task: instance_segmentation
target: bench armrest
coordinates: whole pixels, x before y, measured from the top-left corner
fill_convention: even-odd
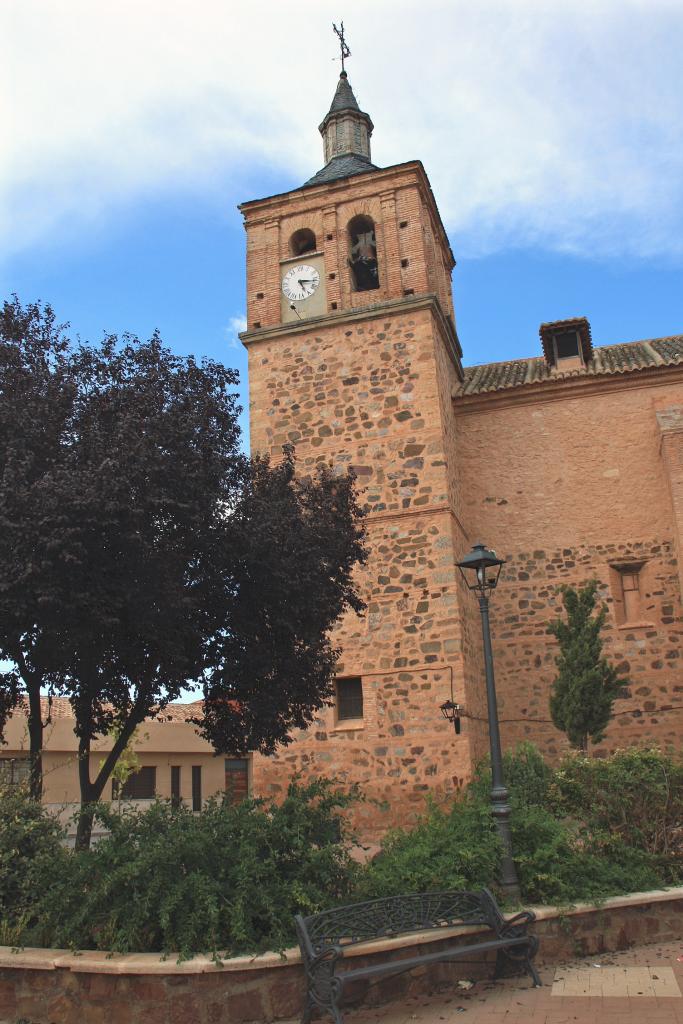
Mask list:
[[[341,946],[335,945],[327,948],[320,953],[309,959],[306,966],[309,971],[313,972],[322,964],[333,964],[343,957],[343,950]]]
[[[522,911],[511,918],[503,922],[499,932],[502,937],[525,933],[528,925],[536,920],[536,915],[531,911]]]

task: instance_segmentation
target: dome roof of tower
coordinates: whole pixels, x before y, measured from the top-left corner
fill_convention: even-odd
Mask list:
[[[349,153],[333,157],[320,171],[306,181],[302,187],[326,183],[379,169],[370,160],[359,154]]]

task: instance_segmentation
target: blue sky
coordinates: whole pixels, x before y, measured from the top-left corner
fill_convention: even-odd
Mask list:
[[[483,1],[475,6],[456,0],[381,0],[315,4],[254,0],[246,9],[226,2],[38,0],[6,0],[0,12],[0,28],[13,56],[3,71],[14,120],[0,177],[0,280],[3,297],[15,291],[24,302],[42,298],[86,340],[126,329],[145,337],[157,326],[172,349],[220,359],[245,372],[246,360],[235,335],[244,311],[244,237],[237,203],[296,187],[323,164],[317,126],[329,105],[339,72],[330,22],[344,18],[352,50],[348,71],[356,95],[375,123],[372,158],[382,166],[418,157],[425,163],[458,263],[454,275],[456,314],[466,364],[538,354],[538,324],[576,314],[589,316],[596,345],[683,332],[683,4],[678,0]]]

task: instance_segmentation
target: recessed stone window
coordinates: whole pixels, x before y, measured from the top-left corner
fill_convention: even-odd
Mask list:
[[[362,681],[360,677],[337,678],[336,685],[336,719],[338,723],[345,723],[350,721],[363,719],[363,694]]]
[[[644,590],[646,578],[646,563],[642,561],[628,561],[620,563],[615,563],[610,566],[611,584],[616,620],[618,625],[643,624],[648,617],[646,605],[646,595]]]

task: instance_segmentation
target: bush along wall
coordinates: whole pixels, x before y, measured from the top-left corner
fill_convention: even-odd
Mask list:
[[[655,750],[627,750],[600,761],[580,755],[569,755],[556,771],[547,766],[537,749],[527,742],[504,756],[505,780],[510,793],[513,848],[524,902],[531,903],[566,904],[676,884],[683,874],[683,769],[683,763]],[[499,849],[489,813],[490,769],[484,761],[463,797],[445,808],[432,805],[416,828],[389,833],[377,860],[367,868],[359,883],[367,896],[429,888],[487,885],[494,888]],[[629,796],[635,797],[631,806],[641,821],[629,822]]]
[[[89,851],[66,851],[55,837],[59,827],[25,795],[0,794],[0,864],[7,880],[0,884],[6,941],[16,944],[102,950],[179,952],[183,958],[198,952],[236,954],[286,948],[293,940],[293,916],[297,911],[312,912],[353,897],[357,868],[349,853],[351,845],[341,812],[358,795],[341,793],[328,781],[318,780],[306,785],[292,784],[280,805],[250,799],[236,806],[220,800],[210,800],[199,815],[158,800],[146,812],[128,809],[120,815],[104,806],[97,812],[111,833]],[[22,900],[17,902],[13,892],[21,885]],[[27,836],[21,847],[16,838],[23,833]]]
[[[184,958],[198,952],[227,956],[285,948],[294,943],[293,916],[360,899],[436,889],[495,887],[501,849],[489,811],[490,772],[482,763],[466,792],[442,806],[428,802],[423,818],[412,828],[389,832],[376,859],[361,868],[351,858],[352,837],[345,826],[345,809],[361,795],[339,790],[332,781],[293,782],[281,805],[250,799],[237,806],[213,799],[199,815],[158,800],[147,812],[127,809],[120,816],[104,805],[99,812],[111,833],[90,851],[67,851],[60,826],[21,790],[0,790],[0,943],[103,950],[177,953]],[[555,770],[545,764],[536,748],[526,743],[505,756],[506,781],[511,793],[513,843],[524,903],[564,904],[674,885],[683,880],[683,763],[657,750],[626,750],[600,760],[572,754]]]

